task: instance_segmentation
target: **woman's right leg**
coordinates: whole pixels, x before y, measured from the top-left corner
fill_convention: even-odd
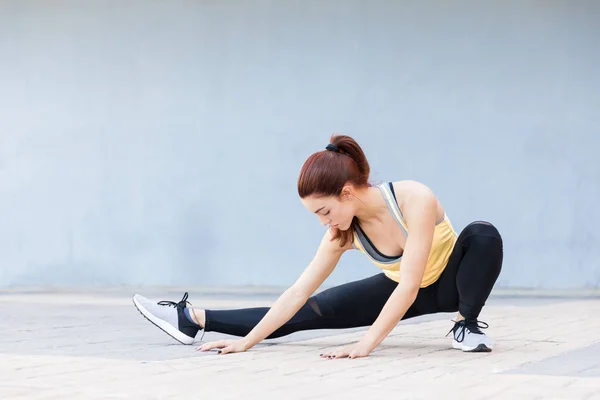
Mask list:
[[[372,325],[391,294],[398,284],[381,273],[371,277],[331,288],[309,298],[308,302],[286,323],[267,338],[276,338],[299,331],[318,329],[337,329],[358,327]],[[239,336],[244,336],[253,329],[270,309],[265,307],[231,310],[194,310],[187,307],[187,292],[179,302],[168,301],[154,302],[138,294],[133,297],[133,302],[140,312],[152,323],[183,344],[192,344],[199,329]],[[402,319],[414,317],[430,311],[428,307],[412,306]],[[431,297],[428,291],[421,291],[414,304],[420,304]],[[203,315],[205,320],[202,327],[202,321],[195,321],[194,313]]]
[[[321,329],[338,329],[359,327],[371,325],[375,320],[389,297],[398,284],[387,277],[382,273],[365,279],[344,284],[328,289],[309,298],[306,304],[287,322],[281,327],[270,335],[268,339],[281,337],[299,331]],[[244,336],[250,332],[269,310],[267,307],[233,310],[205,310],[205,331],[211,331],[238,336]]]

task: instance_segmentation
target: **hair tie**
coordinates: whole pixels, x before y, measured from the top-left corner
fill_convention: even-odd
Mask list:
[[[339,147],[333,144],[329,144],[326,146],[326,150],[332,151],[336,153],[338,153],[340,152]]]

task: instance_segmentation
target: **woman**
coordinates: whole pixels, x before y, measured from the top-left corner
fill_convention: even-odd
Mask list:
[[[502,238],[496,228],[487,222],[472,222],[457,236],[441,204],[429,188],[415,181],[401,181],[373,186],[368,183],[370,168],[362,149],[350,136],[333,135],[325,150],[312,154],[303,165],[298,182],[298,193],[305,207],[319,218],[321,224],[329,226],[312,261],[294,284],[281,295],[271,308],[257,308],[230,310],[201,310],[187,307],[187,292],[179,303],[169,301],[153,302],[139,295],[133,297],[134,304],[145,317],[181,343],[192,344],[199,330],[220,332],[241,337],[235,340],[224,340],[207,343],[196,349],[204,351],[216,349],[222,354],[246,351],[265,339],[279,337],[302,330],[348,328],[370,326],[359,342],[321,354],[323,358],[367,357],[384,339],[400,320],[440,312],[459,312],[453,327],[453,348],[469,352],[487,352],[492,350],[491,339],[481,331],[487,324],[478,321],[478,317],[501,271],[503,256]],[[334,269],[343,253],[357,248],[384,272],[365,279],[337,286],[313,295]]]

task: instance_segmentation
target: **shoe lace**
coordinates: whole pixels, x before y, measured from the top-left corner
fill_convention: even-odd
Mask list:
[[[160,301],[156,304],[160,305],[174,307],[183,307],[185,308],[187,304],[191,305],[191,303],[187,301],[188,297],[188,292],[185,292],[182,299],[178,302],[168,301],[169,300]]]
[[[188,292],[185,292],[181,300],[178,302],[169,301],[169,300],[160,301],[156,304],[160,305],[178,308],[178,307],[185,308],[188,304],[190,305],[190,309],[196,319],[197,320],[198,320],[196,317],[195,312],[191,303],[187,301],[188,297]],[[202,342],[205,332],[206,332],[204,328],[202,328],[202,337],[200,338],[200,342]]]
[[[474,319],[468,319],[470,320],[452,321],[456,323],[455,324],[446,335],[447,336],[452,332],[454,332],[456,341],[460,343],[464,340],[465,334],[465,330],[468,329],[471,333],[476,334],[484,334],[480,329],[485,329],[489,327],[488,323]]]

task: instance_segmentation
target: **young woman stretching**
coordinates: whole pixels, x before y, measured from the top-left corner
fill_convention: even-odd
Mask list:
[[[208,310],[187,308],[187,292],[178,303],[170,301],[153,302],[137,294],[133,296],[134,305],[151,322],[183,344],[192,344],[199,330],[219,332],[240,337],[234,340],[223,340],[207,343],[197,348],[203,351],[219,348],[221,354],[246,351],[264,339],[275,338],[303,330],[348,328],[370,326],[359,342],[321,354],[323,358],[366,357],[381,343],[400,320],[427,314],[459,311],[453,327],[453,348],[471,352],[488,352],[493,348],[490,338],[481,331],[487,324],[478,321],[478,317],[500,273],[503,259],[503,242],[498,230],[488,222],[472,222],[457,236],[441,204],[429,188],[415,181],[401,181],[373,186],[368,181],[370,169],[362,149],[351,137],[338,135],[332,137],[325,150],[312,154],[303,165],[298,182],[299,196],[309,212],[316,214],[321,223],[329,226],[312,261],[294,284],[281,295],[272,307],[228,310]],[[334,269],[343,253],[357,248],[384,272],[368,278],[334,287],[312,296]]]

